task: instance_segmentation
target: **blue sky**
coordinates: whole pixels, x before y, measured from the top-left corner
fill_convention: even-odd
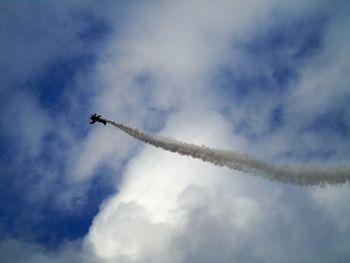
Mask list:
[[[349,43],[350,7],[347,1],[281,1],[270,0],[228,1],[109,1],[0,1],[0,110],[0,262],[15,262],[162,262],[348,262],[350,258],[350,198],[349,185],[300,187],[268,181],[147,146],[111,127],[88,124],[88,117],[93,112],[151,132],[177,138],[184,141],[247,153],[269,161],[285,163],[347,165],[350,159],[350,112]]]

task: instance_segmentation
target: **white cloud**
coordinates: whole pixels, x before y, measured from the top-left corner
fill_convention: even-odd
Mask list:
[[[313,192],[303,188],[296,188],[249,177],[195,160],[142,145],[135,154],[136,142],[108,126],[101,126],[93,130],[81,145],[72,147],[73,174],[79,179],[90,179],[93,172],[100,164],[108,165],[116,170],[122,166],[121,162],[131,157],[123,172],[123,178],[115,195],[103,203],[85,239],[82,252],[79,247],[71,250],[74,261],[84,261],[90,252],[102,262],[275,262],[318,262],[337,258],[345,261],[350,253],[340,248],[340,243],[350,241],[348,224],[340,220],[343,210],[349,210],[346,202],[339,209],[334,206],[343,196],[348,197],[345,189],[340,195],[333,188],[317,189]],[[292,1],[284,6],[273,1],[221,1],[215,4],[210,1],[187,1],[167,2],[154,1],[134,6],[123,26],[110,41],[107,47],[99,53],[99,60],[92,80],[97,94],[92,108],[109,118],[119,120],[138,127],[155,126],[153,114],[170,110],[159,133],[186,141],[215,147],[254,152],[267,159],[289,150],[296,142],[288,140],[296,130],[288,124],[295,121],[297,126],[305,120],[303,109],[311,116],[327,103],[332,104],[346,92],[348,80],[345,73],[349,63],[339,54],[348,54],[343,29],[338,27],[338,22],[330,25],[324,50],[306,66],[294,88],[291,98],[282,98],[290,111],[301,110],[298,118],[287,116],[287,125],[280,131],[254,143],[233,132],[232,124],[244,119],[249,121],[259,135],[268,131],[267,120],[272,107],[280,102],[278,98],[263,94],[245,105],[228,105],[235,114],[232,119],[224,118],[220,113],[220,106],[224,99],[212,88],[213,69],[226,63],[239,68],[244,62],[243,68],[250,75],[264,67],[263,63],[253,68],[255,61],[243,61],[239,50],[231,46],[235,38],[246,39],[275,22],[273,15],[276,9],[284,9],[285,19],[321,9],[317,0],[307,4]],[[22,244],[7,241],[2,243],[2,248],[15,247],[15,251],[25,251],[23,258],[56,262],[50,253],[31,245],[23,249]],[[142,73],[151,76],[150,88],[139,85],[136,80]],[[111,4],[106,17],[112,23],[118,23],[112,16],[115,5]],[[307,142],[319,149],[320,139],[305,138]],[[329,56],[335,68],[329,69],[325,63]],[[327,87],[337,83],[334,93]],[[327,239],[327,231],[336,233]],[[335,149],[342,149],[340,140]],[[65,260],[66,252],[58,253]],[[39,140],[35,135],[31,140],[35,142]],[[42,134],[46,129],[42,129],[36,134]],[[321,86],[322,92],[317,92]]]
[[[134,144],[129,138],[126,138],[112,130],[104,127],[99,127],[93,130],[85,139],[82,143],[82,147],[78,146],[74,149],[72,160],[76,159],[75,166],[73,169],[72,173],[75,178],[80,180],[83,179],[85,180],[91,177],[94,171],[101,162],[113,168],[117,168],[123,160],[129,156]]]
[[[120,186],[120,193],[106,202],[101,212],[95,219],[89,235],[88,242],[92,244],[97,254],[105,259],[116,259],[124,257],[134,260],[144,260],[149,257],[153,260],[163,255],[169,241],[173,234],[174,228],[181,224],[183,211],[179,210],[178,200],[181,194],[191,186],[202,187],[209,190],[231,173],[227,170],[223,172],[220,168],[214,167],[199,161],[182,157],[153,148],[147,147],[134,159],[130,162],[124,175],[124,179]],[[229,133],[225,132],[226,123],[218,117],[209,113],[206,120],[202,125],[203,131],[196,130],[199,120],[189,118],[186,114],[174,118],[173,127],[164,129],[170,133],[176,133],[180,137],[200,143],[210,140],[217,146],[223,146],[228,139]],[[237,220],[241,222],[242,218],[249,216],[248,212]],[[175,123],[186,129],[180,129],[184,132],[181,135],[179,128]],[[239,143],[232,140],[231,145],[239,145]],[[152,242],[148,239],[153,235]],[[220,139],[213,140],[214,136]]]
[[[183,109],[201,110],[215,109],[214,93],[208,82],[211,74],[210,70],[224,59],[229,51],[232,35],[244,28],[251,26],[257,13],[264,15],[265,5],[253,2],[238,1],[238,2],[225,1],[217,5],[211,5],[209,1],[205,1],[200,4],[196,1],[183,1],[175,3],[169,3],[153,2],[148,5],[142,5],[132,13],[132,17],[121,31],[122,39],[118,34],[102,53],[100,63],[96,66],[97,78],[102,87],[96,99],[96,110],[110,118],[114,118],[138,126],[146,125],[145,121],[154,113],[150,108],[160,111],[166,111],[179,108]],[[141,74],[147,73],[152,77],[151,87],[146,90],[135,83],[135,79]],[[95,154],[87,150],[82,154],[89,159],[99,159],[108,153],[106,149]],[[96,140],[97,137],[91,137],[86,140],[87,145],[96,143],[89,141]],[[119,144],[108,142],[111,147],[117,149]],[[88,174],[92,172],[93,167],[85,172]],[[83,166],[84,158],[77,166]]]
[[[327,26],[322,47],[323,49],[320,55],[316,56],[308,62],[308,64],[301,73],[300,80],[298,87],[292,95],[289,103],[291,114],[296,114],[298,118],[301,115],[307,120],[317,114],[325,112],[331,108],[337,107],[342,107],[344,103],[344,99],[347,100],[350,95],[348,87],[350,79],[347,73],[350,67],[348,52],[343,52],[349,49],[343,45],[349,40],[349,36],[345,32],[349,31],[349,17],[345,11],[335,7],[332,15],[332,19]],[[333,102],[337,101],[338,105]]]
[[[334,188],[335,187],[314,188],[310,189],[311,195],[315,200],[324,210],[327,217],[334,223],[336,227],[339,232],[347,233],[350,229],[350,224],[348,219],[350,215],[350,213],[348,208],[349,206],[350,197],[349,192],[349,185],[347,184],[340,187]]]
[[[102,261],[141,262],[211,262],[219,260],[226,263],[235,260],[254,262],[283,261],[309,262],[321,260],[322,256],[311,257],[313,252],[306,251],[302,244],[302,218],[311,223],[312,218],[298,213],[316,205],[304,189],[293,188],[244,177],[237,173],[211,166],[199,161],[164,152],[147,146],[140,151],[128,164],[117,194],[102,205],[100,213],[96,217],[85,241]],[[151,4],[136,15],[128,26],[123,40],[109,45],[106,54],[117,52],[118,56],[103,62],[99,67],[100,76],[106,88],[97,100],[99,107],[111,118],[120,119],[132,125],[143,126],[148,106],[162,110],[176,107],[179,113],[171,114],[160,133],[190,142],[244,151],[249,151],[248,143],[238,135],[233,134],[229,124],[215,109],[220,100],[208,84],[213,67],[231,60],[241,62],[239,51],[231,49],[230,42],[235,36],[252,35],[249,30],[255,30],[259,23],[272,23],[269,17],[274,2],[221,2],[215,6],[208,2],[185,2]],[[276,142],[264,153],[265,148],[257,149],[265,144],[264,140],[250,149],[269,159],[278,151],[284,151],[289,149],[288,137],[294,130],[283,129],[283,133],[267,137],[266,145]],[[253,115],[248,116],[237,106],[232,106],[240,118],[251,117],[259,130],[266,122],[263,116],[267,115],[275,101],[266,94],[267,102]],[[143,91],[135,87],[134,80],[137,75],[146,72],[152,75],[153,80],[149,98],[145,99]],[[304,14],[321,7],[313,4],[304,6],[299,3],[289,5],[293,11],[290,16]],[[322,218],[318,226],[309,226],[310,231],[320,230],[328,221]],[[295,85],[296,92],[300,92],[304,85],[302,80]],[[323,209],[318,207],[312,213],[316,215],[324,215]],[[335,253],[339,243],[335,242],[329,253]],[[285,237],[284,228],[290,228],[287,235],[295,235]],[[309,237],[309,242],[318,243],[316,239]],[[289,249],[291,254],[283,253]],[[323,73],[322,78],[329,78]]]

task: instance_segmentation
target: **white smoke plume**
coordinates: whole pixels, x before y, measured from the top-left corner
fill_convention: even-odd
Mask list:
[[[289,183],[302,186],[311,185],[338,184],[345,183],[350,181],[350,171],[348,167],[317,167],[295,166],[290,166],[278,164],[273,164],[269,162],[257,159],[248,155],[232,151],[212,148],[181,142],[174,139],[161,136],[148,134],[135,128],[116,122],[110,120],[104,119],[109,123],[135,138],[154,146],[170,151],[200,159],[218,166],[225,166],[229,168],[265,177],[270,180],[285,183]]]

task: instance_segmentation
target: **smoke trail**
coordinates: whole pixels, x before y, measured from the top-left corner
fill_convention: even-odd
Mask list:
[[[131,136],[151,145],[173,152],[199,159],[220,166],[225,166],[229,168],[262,176],[270,180],[293,184],[302,186],[307,185],[341,184],[350,181],[350,172],[349,168],[333,167],[300,167],[274,164],[264,161],[256,159],[251,156],[232,151],[217,149],[181,142],[174,139],[155,135],[151,135],[126,125],[109,120],[105,120],[110,124],[120,129]]]

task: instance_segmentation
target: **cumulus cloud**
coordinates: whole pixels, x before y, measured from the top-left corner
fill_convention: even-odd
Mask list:
[[[165,154],[161,151],[150,148],[145,148],[138,157],[129,163],[121,188],[120,194],[107,201],[103,206],[104,208],[94,221],[87,241],[93,248],[97,255],[106,260],[147,260],[168,261],[168,256],[169,243],[179,230],[185,219],[183,214],[187,209],[179,209],[179,202],[183,207],[190,206],[186,191],[191,195],[191,187],[193,183],[195,191],[199,186],[210,191],[213,185],[220,183],[230,173],[200,162],[177,157],[170,154]],[[214,122],[220,127],[228,126],[217,116],[208,116],[206,124],[209,128]],[[214,131],[209,129],[207,133],[197,133],[197,141],[203,141],[212,135]],[[229,134],[219,129],[215,130],[222,135],[220,140],[216,141],[217,145],[223,144]],[[191,128],[183,132],[182,136],[191,137],[190,133],[195,133],[196,125],[192,124]],[[193,201],[196,206],[196,193],[193,193]],[[150,235],[156,237],[149,240]],[[219,179],[214,178],[217,173]],[[133,228],[137,231],[129,231]],[[119,222],[114,224],[114,220]]]
[[[349,255],[341,247],[341,243],[348,239],[348,234],[340,235],[333,222],[310,196],[308,190],[283,186],[243,177],[237,173],[166,153],[146,147],[129,162],[117,194],[102,205],[100,213],[96,216],[85,241],[102,261],[143,262],[149,261],[170,262],[230,262],[234,261],[253,262],[281,261],[316,262],[336,256],[344,261]],[[119,60],[111,59],[100,65],[101,75],[108,88],[97,100],[101,113],[137,126],[147,126],[148,107],[171,111],[160,133],[199,144],[209,143],[210,146],[236,149],[273,159],[291,150],[293,141],[287,139],[291,134],[300,135],[300,131],[289,124],[297,122],[301,127],[306,119],[300,117],[299,121],[290,111],[299,104],[293,102],[294,96],[303,86],[302,68],[308,63],[299,64],[289,60],[296,69],[298,78],[288,84],[292,88],[285,94],[251,93],[251,101],[240,102],[232,97],[231,105],[211,88],[214,69],[227,62],[235,69],[247,65],[244,72],[252,78],[260,71],[248,68],[254,65],[254,57],[247,63],[244,51],[232,44],[257,34],[262,24],[267,28],[283,20],[304,18],[314,12],[323,13],[325,5],[290,3],[286,6],[279,6],[272,2],[227,3],[222,1],[219,5],[212,5],[207,2],[199,4],[181,2],[148,7],[131,25],[124,40],[115,45],[111,44],[107,50],[118,50]],[[273,105],[279,104],[286,106],[282,129],[269,133],[268,119]],[[249,136],[231,127],[229,120],[238,126],[242,121],[251,122],[260,137],[252,142]],[[143,90],[136,84],[140,74],[147,74],[148,86]],[[228,107],[230,115],[221,115],[220,103]],[[342,148],[339,144],[333,144],[332,148],[339,157]],[[325,239],[325,231],[334,233],[329,240]],[[293,51],[286,49],[279,56],[287,56]],[[278,19],[271,18],[274,13],[282,16]],[[246,85],[247,93],[255,91]],[[270,66],[261,61],[261,68]],[[307,149],[308,144],[300,147],[301,151]],[[125,106],[126,114],[119,117]],[[315,140],[308,147],[317,145]],[[322,48],[321,56],[328,48]],[[122,103],[118,98],[127,98]],[[128,112],[136,107],[140,110]],[[319,218],[315,224],[312,218]],[[140,102],[144,107],[139,109]],[[193,111],[201,113],[193,115]]]
[[[330,163],[346,163],[349,156],[348,130],[343,129],[343,134],[322,128],[330,120],[313,122],[320,113],[336,108],[342,117],[336,121],[348,127],[349,113],[345,106],[348,80],[345,73],[348,66],[344,53],[348,55],[346,27],[348,3],[340,1],[334,4],[329,1],[292,1],[282,4],[272,0],[268,1],[190,1],[163,2],[150,1],[128,6],[127,16],[121,21],[114,13],[126,7],[107,1],[95,11],[114,29],[102,48],[96,54],[96,63],[93,70],[78,76],[75,85],[88,85],[89,109],[127,124],[201,145],[206,143],[209,147],[236,149],[268,160],[309,161],[322,161]],[[26,259],[49,261],[85,261],[90,257],[99,262],[311,262],[333,261],[347,262],[350,256],[344,244],[349,244],[349,222],[341,219],[344,211],[348,211],[348,185],[343,186],[340,194],[333,188],[302,188],[270,182],[259,178],[247,177],[238,172],[222,168],[139,144],[125,135],[98,126],[81,137],[59,119],[58,124],[66,139],[74,144],[69,147],[67,175],[91,182],[100,165],[112,167],[116,177],[122,172],[121,182],[116,185],[117,192],[103,203],[81,245],[64,247],[52,253],[45,248],[18,240],[3,241],[0,246],[7,260],[21,250]],[[305,36],[298,36],[296,28],[312,23],[319,25],[319,20],[310,18],[321,17],[320,38],[305,40],[313,28],[302,32]],[[306,55],[301,59],[296,55],[305,41],[317,42],[319,48],[300,52]],[[84,194],[79,187],[70,187],[67,201]],[[74,50],[77,25],[67,37]],[[73,127],[81,127],[80,115],[68,119]],[[85,106],[85,102],[75,99],[75,109]],[[61,42],[53,40],[53,46],[60,50]],[[47,59],[41,59],[39,64],[44,65]],[[286,71],[277,71],[281,64]],[[286,37],[294,31],[293,39]],[[46,133],[44,127],[37,134]]]

